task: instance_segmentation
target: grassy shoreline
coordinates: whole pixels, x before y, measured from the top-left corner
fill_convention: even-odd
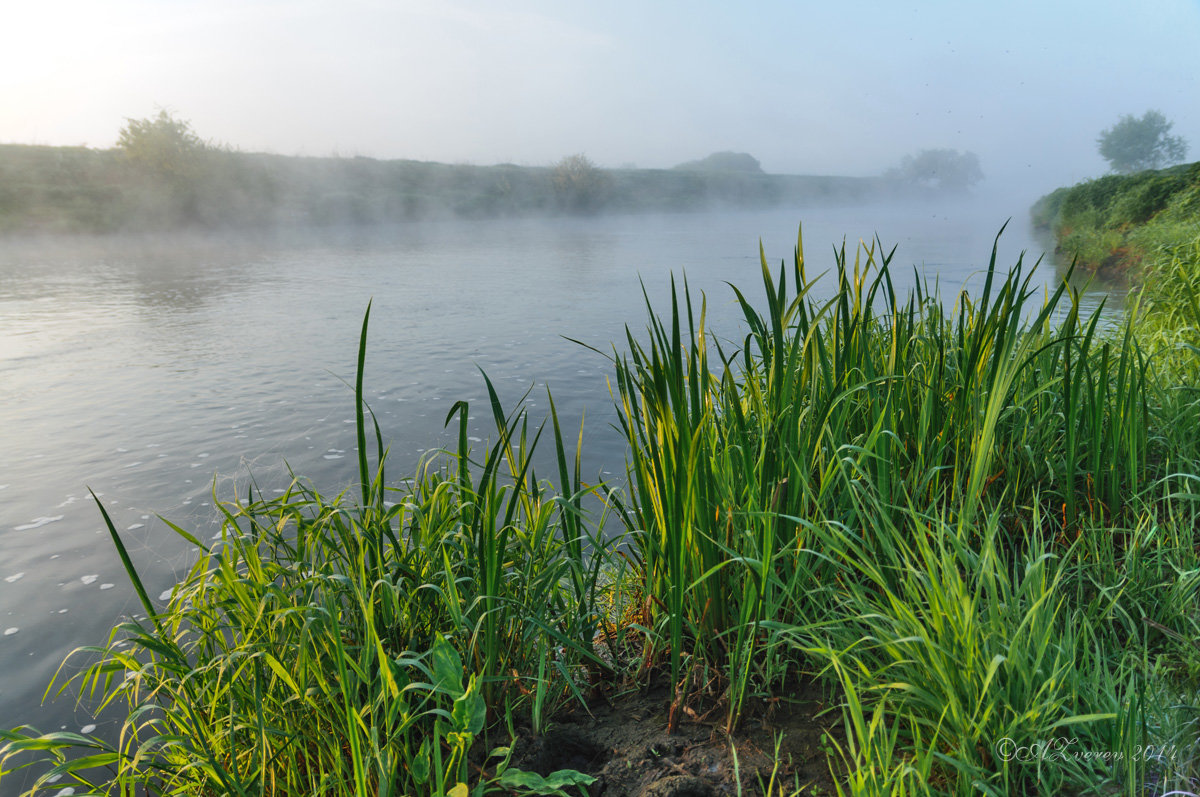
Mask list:
[[[721,208],[795,207],[820,203],[858,203],[884,196],[912,199],[939,195],[899,179],[664,169],[602,168],[591,166],[565,184],[556,166],[480,165],[348,157],[296,157],[204,147],[187,152],[168,164],[139,163],[120,150],[0,144],[0,235],[215,230],[270,231],[376,226],[435,218],[535,217],[585,213],[679,212]]]
[[[1189,244],[1200,236],[1200,166],[1200,162],[1158,170],[1150,170],[1128,175],[1109,175],[1057,190],[1039,199],[1031,209],[1034,225],[1053,232],[1060,253],[1077,258],[1083,267],[1101,271],[1110,276],[1122,276],[1143,284],[1147,281],[1141,271],[1143,263],[1155,260],[1161,251]]]
[[[904,296],[891,286],[890,255],[879,243],[835,260],[836,296],[816,301],[799,240],[791,266],[762,264],[761,300],[733,287],[746,323],[741,340],[716,341],[705,328],[705,300],[679,284],[666,314],[648,306],[649,330],[612,349],[613,393],[628,446],[628,491],[584,480],[577,437],[557,419],[506,411],[487,383],[495,437],[480,450],[469,445],[462,401],[446,417],[459,428],[458,442],[397,483],[386,474],[386,446],[363,400],[369,315],[363,320],[356,389],[359,491],[328,498],[298,479],[283,496],[237,496],[225,502],[222,540],[210,547],[175,529],[206,553],[161,608],[141,592],[147,617],[120,625],[77,678],[59,685],[121,708],[128,718],[118,741],[21,728],[0,732],[0,781],[35,754],[54,764],[37,788],[168,794],[361,794],[576,793],[601,772],[522,772],[510,743],[516,727],[548,735],[559,709],[655,682],[668,685],[667,727],[689,712],[714,712],[726,733],[801,675],[840,695],[839,713],[829,716],[828,764],[843,794],[1195,793],[1200,771],[1200,443],[1194,432],[1200,422],[1200,308],[1190,287],[1135,307],[1113,328],[1084,313],[1066,282],[1039,304],[1029,264],[990,264],[983,292],[947,303],[926,285]],[[584,506],[598,495],[626,532],[606,540]],[[532,473],[531,451],[552,445],[558,466],[550,481]],[[777,761],[785,793],[810,793]]]

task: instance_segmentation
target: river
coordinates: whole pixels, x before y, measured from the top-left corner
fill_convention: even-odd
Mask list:
[[[0,244],[0,725],[77,730],[97,721],[67,697],[42,706],[42,692],[64,656],[77,646],[101,643],[116,620],[139,609],[88,489],[96,491],[112,516],[153,595],[169,589],[197,555],[164,525],[161,515],[207,539],[218,531],[211,491],[226,499],[245,492],[250,473],[266,495],[286,486],[289,466],[323,491],[344,488],[354,479],[353,377],[359,328],[368,300],[373,302],[366,377],[367,395],[391,447],[390,473],[409,471],[423,451],[450,442],[441,425],[452,403],[466,398],[479,408],[474,436],[487,438],[483,369],[510,405],[526,393],[535,418],[545,412],[547,385],[570,428],[585,414],[585,475],[619,478],[624,451],[613,430],[606,359],[566,338],[607,349],[646,322],[639,277],[661,308],[672,273],[708,296],[710,326],[732,338],[741,332],[727,280],[760,297],[759,240],[773,266],[790,259],[801,221],[810,274],[832,267],[832,246],[878,235],[887,247],[898,245],[894,263],[900,288],[912,284],[913,266],[950,296],[980,277],[1005,216],[1015,217],[1000,241],[1000,264],[1011,265],[1023,250],[1034,260],[1048,245],[1029,228],[1024,207],[996,211],[963,202],[953,207],[849,208],[566,219],[423,223],[370,232],[344,232],[323,239],[257,240],[188,236],[20,241]],[[1050,260],[1041,266],[1040,282],[1054,282],[1061,269]]]

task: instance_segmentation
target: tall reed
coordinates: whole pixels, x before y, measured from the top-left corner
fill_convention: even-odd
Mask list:
[[[687,286],[673,291],[670,316],[661,320],[651,308],[647,342],[627,333],[628,354],[613,354],[621,427],[629,443],[629,481],[635,490],[623,514],[637,544],[648,626],[662,629],[648,643],[666,649],[678,703],[687,699],[687,664],[722,667],[728,675],[729,725],[733,727],[749,685],[777,682],[781,672],[763,652],[763,622],[800,624],[819,621],[823,612],[814,597],[831,588],[831,562],[813,544],[814,524],[834,522],[848,528],[873,528],[883,521],[905,529],[909,504],[931,507],[978,542],[976,515],[1005,507],[995,518],[997,546],[1019,551],[1030,532],[1029,511],[1041,510],[1058,517],[1064,543],[1077,532],[1082,519],[1120,516],[1126,495],[1137,492],[1146,450],[1146,360],[1129,328],[1119,339],[1098,339],[1099,311],[1081,319],[1077,294],[1064,282],[1039,304],[1034,302],[1033,273],[1021,260],[1007,273],[998,269],[994,246],[979,299],[962,294],[952,311],[925,285],[901,299],[890,277],[892,255],[877,243],[860,248],[851,262],[844,247],[836,255],[832,298],[816,298],[830,284],[808,279],[800,239],[791,268],[773,275],[762,253],[763,312],[733,287],[749,331],[739,345],[714,342]],[[875,557],[878,539],[865,538],[860,556]]]

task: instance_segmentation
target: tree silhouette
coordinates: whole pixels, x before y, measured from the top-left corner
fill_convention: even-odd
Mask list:
[[[954,149],[927,149],[903,158],[899,167],[887,172],[888,177],[926,188],[955,192],[964,192],[984,177],[978,157],[974,152],[960,152]]]
[[[1181,161],[1186,157],[1188,146],[1182,137],[1168,135],[1173,125],[1158,110],[1148,110],[1140,119],[1129,114],[1123,115],[1115,125],[1101,132],[1097,140],[1100,155],[1107,161],[1114,172],[1125,173],[1158,168]]]
[[[608,188],[608,177],[585,155],[581,153],[564,157],[553,168],[553,186],[556,197],[563,208],[575,212],[593,212],[599,209],[602,204]]]
[[[160,110],[156,117],[144,119],[127,119],[125,127],[121,129],[117,142],[118,148],[124,151],[129,159],[151,173],[164,177],[184,175],[192,169],[198,153],[206,149],[206,144],[192,131],[190,123],[176,118],[166,110]]]

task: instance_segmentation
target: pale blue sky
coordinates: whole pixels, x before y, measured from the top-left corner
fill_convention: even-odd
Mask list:
[[[1033,193],[1103,173],[1094,138],[1122,114],[1160,108],[1191,145],[1191,159],[1200,159],[1200,0],[988,2],[718,2],[382,0],[6,0],[0,37],[0,141],[109,147],[126,117],[143,117],[164,107],[191,121],[199,135],[246,150],[311,155],[335,154],[477,163],[546,164],[580,151],[603,165],[669,166],[719,150],[748,151],[770,172],[873,175],[923,147],[975,150],[991,183],[1012,182]]]

